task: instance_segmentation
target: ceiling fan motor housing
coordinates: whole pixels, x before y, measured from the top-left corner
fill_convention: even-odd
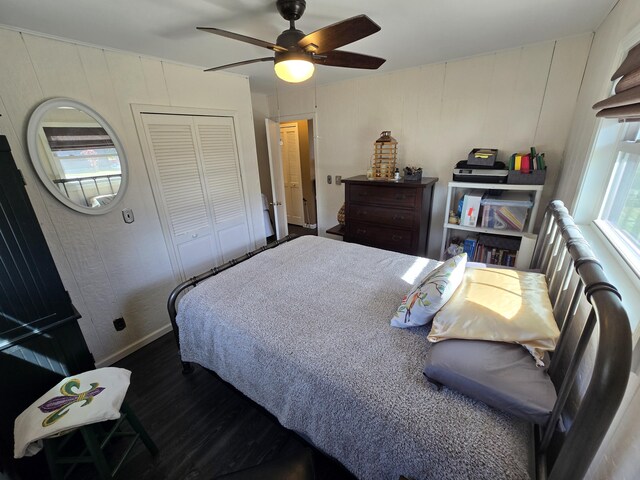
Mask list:
[[[286,20],[291,21],[295,21],[299,19],[303,14],[306,8],[306,0],[277,0],[276,4],[278,11],[282,17]]]
[[[287,49],[287,52],[275,52],[275,62],[276,64],[282,61],[289,60],[301,60],[312,61],[312,54],[306,51],[298,45],[298,41],[306,36],[302,31],[295,29],[289,29],[282,32],[277,39],[276,44]]]
[[[276,44],[289,50],[302,50],[298,45],[299,40],[301,40],[305,35],[302,31],[295,29],[289,29],[282,32],[278,37],[276,41]]]

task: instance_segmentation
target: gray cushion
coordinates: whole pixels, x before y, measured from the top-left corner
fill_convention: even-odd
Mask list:
[[[544,424],[548,419],[557,397],[554,386],[544,368],[537,367],[528,352],[520,345],[486,341],[449,339],[432,345],[424,373],[430,381],[441,384],[496,408],[537,424]]]

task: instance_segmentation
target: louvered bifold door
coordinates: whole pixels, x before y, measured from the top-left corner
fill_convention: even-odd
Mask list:
[[[242,185],[233,119],[229,117],[203,117],[194,117],[197,137],[200,149],[205,189],[214,224],[214,228],[222,256],[225,262],[237,257],[251,250],[251,240],[249,230],[247,210]]]
[[[142,118],[146,137],[150,153],[150,158],[145,158],[157,206],[167,239],[171,244],[178,270],[185,279],[203,272],[222,262],[218,247],[204,183],[204,174],[199,159],[198,145],[193,118],[189,116],[143,114]]]

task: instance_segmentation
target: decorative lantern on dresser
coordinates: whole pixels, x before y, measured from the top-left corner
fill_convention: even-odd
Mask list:
[[[14,419],[37,398],[66,376],[94,368],[93,358],[86,344],[77,322],[79,315],[63,285],[28,197],[22,175],[15,165],[6,137],[0,136],[0,364],[3,394],[0,403],[0,476],[7,471],[10,479],[15,475],[21,478],[42,478],[38,457],[16,461],[12,461],[13,429]]]
[[[343,180],[345,184],[345,241],[418,256],[427,256],[428,239],[434,186],[438,179],[425,177],[418,181],[404,180],[393,181],[381,180],[369,180],[363,175]]]
[[[374,143],[374,151],[372,163],[372,173],[373,179],[393,179],[395,174],[397,158],[397,151],[398,145],[396,140],[391,135],[391,131],[383,131],[378,139]]]

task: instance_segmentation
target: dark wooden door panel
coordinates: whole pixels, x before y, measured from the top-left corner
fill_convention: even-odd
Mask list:
[[[0,137],[0,223],[0,330],[0,348],[29,335],[35,330],[39,331],[66,318],[74,316],[74,311],[60,278],[23,184],[22,177],[13,160],[5,137]]]
[[[0,475],[5,474],[12,478],[42,478],[35,466],[44,456],[37,456],[17,461],[12,460],[13,422],[20,413],[63,377],[94,368],[92,356],[88,349],[77,322],[79,315],[73,306],[60,278],[26,191],[22,178],[13,160],[7,140],[0,135],[0,369],[4,394],[0,398]]]

